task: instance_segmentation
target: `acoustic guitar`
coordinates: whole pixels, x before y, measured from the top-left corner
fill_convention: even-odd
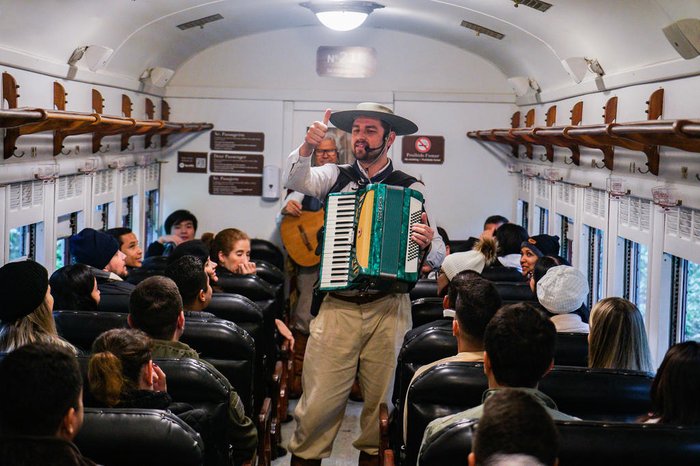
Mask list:
[[[318,244],[317,232],[323,227],[324,221],[324,210],[323,209],[314,212],[308,211],[302,211],[301,216],[297,217],[290,215],[285,215],[280,225],[280,234],[283,244],[292,260],[297,264],[301,266],[308,267],[319,264],[320,260],[320,256],[315,254]]]

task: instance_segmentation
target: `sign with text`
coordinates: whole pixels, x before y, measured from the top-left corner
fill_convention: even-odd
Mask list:
[[[234,173],[262,174],[263,170],[264,159],[263,155],[257,154],[240,154],[218,153],[214,152],[210,154],[210,172]]]
[[[444,136],[404,136],[402,140],[402,162],[407,163],[436,164],[442,164],[444,161]]]
[[[244,151],[263,152],[264,148],[264,133],[260,132],[219,131],[215,130],[210,132],[210,146],[211,150],[230,151]]]
[[[177,172],[194,173],[207,173],[207,152],[178,152],[177,167]]]
[[[377,64],[377,57],[376,50],[371,47],[322,46],[317,49],[316,64],[316,70],[318,75],[324,77],[359,78],[367,78],[375,75]]]
[[[262,177],[254,176],[241,176],[219,175],[210,175],[209,180],[209,194],[214,195],[237,195],[258,196],[262,196]]]

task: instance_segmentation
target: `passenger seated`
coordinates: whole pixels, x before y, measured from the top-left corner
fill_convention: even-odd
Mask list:
[[[196,240],[196,239],[181,243],[170,254],[167,259],[168,265],[176,261],[180,258],[187,255],[196,257],[200,259],[204,265],[204,269],[209,276],[210,283],[213,287],[218,280],[216,269],[217,264],[210,259],[209,246],[202,240]]]
[[[70,350],[74,354],[78,353],[76,348],[58,335],[52,311],[54,302],[50,289],[47,270],[39,263],[29,260],[18,262],[13,262],[6,264],[0,268],[0,295],[2,299],[0,303],[0,352],[10,352],[26,344],[38,342],[53,344]]]
[[[543,234],[530,237],[521,244],[521,255],[520,264],[522,268],[522,272],[524,276],[530,278],[534,270],[534,266],[539,258],[545,256],[558,256],[560,249],[559,237]]]
[[[134,288],[133,284],[123,281],[122,276],[127,275],[125,260],[126,255],[119,250],[119,243],[111,235],[91,228],[86,228],[77,234],[73,235],[69,238],[69,247],[72,263],[81,263],[91,267],[96,279],[102,302],[108,297],[122,297],[125,301]]]
[[[539,400],[520,390],[502,389],[487,399],[484,404],[484,411],[475,432],[472,445],[472,451],[468,457],[468,466],[475,466],[499,464],[512,466],[517,465],[539,464],[554,466],[558,463],[559,434],[553,421]],[[534,463],[517,461],[509,455],[522,455],[526,458],[535,459]],[[502,455],[508,455],[510,461],[504,462],[496,457]]]
[[[473,271],[469,270],[457,274],[451,281],[449,285],[449,293],[443,300],[445,307],[453,307],[455,314],[452,326],[452,332],[457,340],[457,355],[444,358],[420,367],[413,376],[411,383],[424,372],[439,364],[454,362],[484,362],[484,333],[487,325],[501,306],[501,298],[493,284]],[[407,413],[407,399],[404,405],[404,440],[406,439]]]
[[[494,235],[497,245],[497,261],[487,266],[482,273],[485,278],[494,281],[523,281],[522,269],[520,264],[521,250],[522,243],[527,240],[529,236],[526,230],[522,226],[511,223],[506,223],[495,230]]]
[[[125,260],[127,271],[134,268],[139,268],[142,266],[143,252],[139,244],[138,239],[135,234],[130,228],[121,227],[109,229],[105,232],[111,235],[118,241],[120,251],[126,255]]]
[[[700,391],[700,343],[693,341],[688,341],[673,346],[668,350],[659,368],[651,387],[652,411],[643,421],[649,423],[684,425],[700,425],[700,399],[698,395]]]
[[[51,276],[49,280],[51,293],[54,299],[54,303],[53,308],[59,310],[96,311],[101,297],[95,276],[90,267],[84,264],[75,264],[65,266],[55,271]]]
[[[578,312],[584,305],[589,292],[588,283],[585,276],[574,267],[562,265],[550,268],[536,284],[537,296],[539,302],[548,312],[552,314],[551,319],[555,325],[558,332],[589,333],[589,325],[585,323]]]
[[[233,274],[256,275],[256,266],[254,262],[250,261],[250,253],[251,249],[249,236],[243,231],[233,228],[228,228],[219,232],[214,239],[210,251],[210,256],[213,261],[217,263],[216,272],[218,276],[224,276],[227,274]],[[293,350],[295,341],[292,333],[283,321],[279,319],[275,319],[275,325],[280,335],[289,342],[289,347]]]
[[[91,395],[101,407],[155,409],[170,410],[207,439],[211,431],[210,420],[205,410],[195,409],[183,403],[174,403],[167,391],[166,375],[152,360],[149,337],[143,332],[135,329],[112,329],[98,336],[93,344],[88,369],[88,378]]]
[[[561,413],[553,400],[537,389],[540,380],[552,369],[556,338],[556,330],[553,323],[533,305],[528,303],[520,303],[502,307],[491,320],[487,326],[484,336],[484,372],[488,381],[488,387],[483,396],[484,401],[503,388],[516,388],[536,398],[554,420],[577,420],[577,418]],[[483,415],[484,404],[465,411],[434,420],[427,426],[423,439],[422,445],[432,441],[433,437],[451,425],[462,420],[478,419]]]
[[[152,358],[190,358],[199,360],[199,354],[186,344],[179,341],[184,331],[185,320],[182,301],[176,284],[170,278],[159,276],[150,277],[139,283],[130,298],[128,321],[130,327],[144,331],[151,339]],[[237,393],[232,389],[228,413],[229,425],[227,426],[235,460],[239,462],[252,457],[257,445],[257,434],[255,426],[245,414],[243,405]]]
[[[68,350],[51,344],[34,343],[22,347],[7,355],[0,363],[0,432],[0,464],[18,466],[34,466],[44,464],[67,466],[95,466],[94,462],[82,456],[77,447],[72,442],[83,424],[82,379],[75,355]]]
[[[473,248],[480,239],[489,238],[494,238],[494,233],[500,226],[510,222],[506,217],[499,215],[491,215],[485,220],[482,232],[478,238],[473,237],[469,237],[461,248],[451,252],[460,252],[472,250]]]
[[[145,257],[168,255],[173,248],[184,242],[189,241],[194,239],[198,224],[196,216],[187,210],[181,209],[173,212],[166,218],[163,227],[165,234],[149,245],[147,249]]]
[[[486,265],[495,261],[497,246],[495,240],[488,238],[478,241],[473,250],[451,254],[444,259],[437,276],[437,294],[444,297],[448,291],[448,286],[450,282],[458,273],[469,270],[473,271],[479,274],[483,271]]]
[[[631,370],[649,372],[654,372],[647,336],[642,315],[634,304],[622,298],[610,297],[599,301],[593,308],[591,315],[589,341],[588,366],[592,368]]]
[[[184,255],[167,266],[165,276],[171,279],[176,285],[182,299],[185,317],[215,317],[212,313],[202,311],[208,307],[211,301],[212,295],[212,288],[210,285],[209,277],[205,271],[204,264],[199,258],[192,255]]]

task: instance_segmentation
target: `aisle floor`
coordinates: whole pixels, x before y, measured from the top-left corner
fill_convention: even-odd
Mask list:
[[[322,461],[323,466],[355,466],[359,455],[359,451],[353,448],[352,443],[359,435],[360,431],[359,420],[362,408],[362,403],[349,401],[346,410],[343,422],[335,441],[331,457]],[[286,448],[295,427],[295,421],[293,420],[282,425],[282,445]],[[284,466],[289,465],[291,454],[288,454],[283,457],[277,459],[272,462],[273,466]],[[292,413],[296,405],[297,401],[292,399],[289,406],[289,412]]]

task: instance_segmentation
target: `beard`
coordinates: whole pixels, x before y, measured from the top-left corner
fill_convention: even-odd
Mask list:
[[[353,147],[353,154],[356,160],[368,164],[375,162],[383,153],[385,148],[385,144],[384,143],[380,146],[378,148],[370,149],[369,144],[365,142],[357,142]]]

